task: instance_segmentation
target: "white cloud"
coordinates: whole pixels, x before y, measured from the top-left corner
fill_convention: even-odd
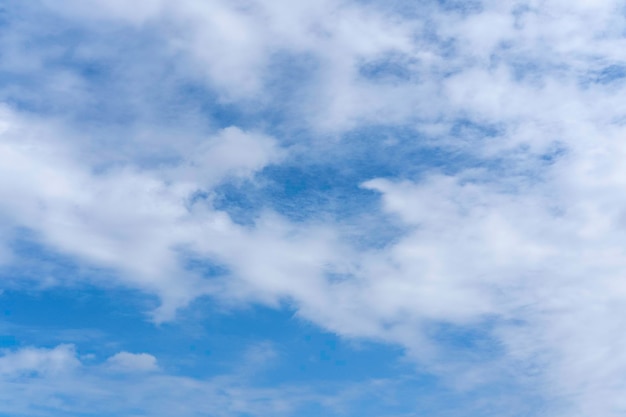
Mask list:
[[[18,378],[31,375],[42,376],[56,376],[76,369],[80,364],[75,355],[75,351],[73,345],[59,345],[53,349],[27,348],[11,352],[5,352],[0,358],[0,376],[3,378]]]
[[[296,2],[255,0],[242,2],[184,0],[175,4],[154,0],[141,0],[130,6],[122,2],[93,0],[89,2],[70,1],[62,3],[43,1],[50,11],[80,21],[107,23],[155,31],[164,38],[163,43],[169,59],[181,61],[179,66],[187,76],[199,76],[220,93],[221,100],[268,105],[272,99],[271,83],[276,83],[274,71],[284,66],[284,62],[276,62],[281,56],[288,62],[304,58],[317,69],[311,76],[303,73],[298,88],[307,97],[305,102],[297,103],[294,110],[303,120],[293,122],[301,124],[309,119],[308,127],[332,130],[350,128],[363,118],[398,118],[393,112],[403,112],[406,102],[400,88],[380,88],[360,80],[359,68],[362,63],[382,59],[393,53],[425,56],[429,53],[417,49],[413,43],[414,32],[423,26],[420,22],[417,28],[412,22],[376,7],[333,0]]]
[[[201,144],[185,161],[181,167],[177,167],[174,174],[178,179],[196,183],[200,186],[209,187],[228,177],[239,178],[250,178],[257,172],[269,164],[280,162],[282,152],[274,139],[264,135],[247,133],[235,127],[229,127],[221,131],[213,138]]]
[[[323,296],[324,274],[337,262],[342,262],[342,250],[331,228],[294,225],[271,213],[263,214],[252,229],[234,223],[226,213],[212,209],[210,198],[213,187],[233,177],[248,177],[268,164],[279,161],[284,153],[270,137],[248,133],[231,127],[208,139],[176,165],[160,170],[131,166],[115,167],[96,173],[82,158],[80,148],[68,146],[74,140],[67,137],[76,133],[56,131],[44,121],[22,118],[7,109],[2,115],[7,129],[0,135],[0,158],[7,162],[0,167],[0,205],[9,226],[29,228],[41,243],[88,264],[112,270],[117,283],[158,295],[163,305],[154,313],[157,321],[172,319],[176,310],[199,296],[220,294],[228,299],[245,300],[251,299],[276,304],[280,298],[303,294]],[[227,267],[230,275],[209,280],[184,269],[181,260],[188,252]],[[196,192],[209,193],[209,199],[193,202]]]
[[[257,416],[276,415],[282,416],[299,415],[302,409],[313,406],[317,411],[320,406],[326,411],[350,410],[352,402],[374,393],[378,395],[393,395],[394,383],[386,380],[371,381],[334,387],[328,395],[322,387],[294,384],[269,387],[253,382],[254,373],[247,370],[201,378],[191,378],[163,372],[147,372],[155,369],[155,358],[148,354],[118,353],[104,362],[104,366],[81,363],[72,345],[61,345],[53,349],[27,348],[4,352],[0,359],[0,413],[16,416],[57,416],[61,411],[65,415],[79,415],[92,414],[170,416],[174,414],[185,417],[212,415],[222,417],[241,415]],[[243,362],[258,366],[254,361],[266,357],[269,351],[262,345],[253,348]],[[135,371],[123,375],[119,371]]]
[[[293,224],[272,213],[264,213],[251,228],[237,225],[224,213],[189,201],[195,190],[207,191],[229,176],[249,178],[269,164],[288,157],[271,137],[234,128],[225,129],[175,156],[181,160],[165,169],[147,168],[134,160],[96,174],[93,160],[85,157],[80,144],[46,122],[34,121],[4,110],[0,147],[0,203],[3,227],[19,225],[35,230],[43,242],[60,251],[120,272],[119,282],[159,295],[165,304],[157,316],[162,319],[200,294],[218,294],[225,299],[279,305],[281,300],[290,300],[303,316],[339,334],[395,342],[435,369],[450,374],[436,344],[423,329],[431,322],[473,327],[493,318],[497,322],[493,335],[506,350],[503,362],[542,366],[540,381],[545,396],[564,408],[563,415],[619,416],[626,407],[619,396],[626,386],[623,327],[626,263],[623,232],[626,225],[624,119],[624,81],[596,82],[604,69],[626,64],[621,3],[614,1],[482,1],[474,11],[443,11],[432,6],[406,17],[372,6],[330,2],[177,2],[142,1],[134,3],[96,1],[75,10],[76,2],[47,2],[49,7],[79,18],[106,18],[157,31],[192,74],[202,73],[226,101],[256,100],[270,108],[273,90],[267,82],[276,54],[313,57],[314,74],[301,82],[296,123],[307,124],[313,132],[337,131],[374,124],[411,125],[436,137],[414,139],[464,155],[479,168],[463,170],[455,166],[448,175],[424,174],[421,179],[377,179],[364,183],[365,188],[381,193],[384,213],[403,223],[405,234],[383,249],[357,250],[342,238],[340,224]],[[226,265],[231,272],[223,280],[205,281],[183,269],[177,256],[181,248]],[[360,66],[392,57],[408,77],[365,77]],[[447,130],[460,119],[497,130],[492,136]],[[474,363],[459,364],[468,375],[477,370]],[[344,281],[326,279],[329,272],[345,275]]]
[[[142,372],[158,370],[157,359],[153,356],[146,353],[138,353],[138,354],[126,352],[120,352],[107,359],[106,364],[112,370],[122,372]]]
[[[364,185],[382,193],[384,208],[412,228],[409,233],[392,246],[363,262],[364,285],[359,286],[360,298],[369,300],[368,309],[384,333],[386,324],[418,326],[425,319],[469,325],[494,316],[502,321],[493,334],[506,349],[506,359],[521,366],[516,377],[522,381],[528,365],[542,368],[542,393],[556,409],[555,415],[620,415],[625,408],[619,393],[623,388],[626,363],[616,353],[626,341],[617,330],[622,324],[626,269],[623,234],[625,202],[622,191],[626,174],[622,165],[624,125],[610,122],[623,116],[623,105],[614,102],[622,86],[581,89],[565,80],[534,91],[532,96],[523,83],[507,80],[503,88],[497,76],[478,79],[468,77],[457,85],[478,95],[460,103],[483,120],[505,122],[514,120],[504,133],[476,148],[478,154],[509,159],[510,164],[495,171],[465,171],[452,177],[430,176],[418,182],[402,182],[377,179]],[[540,162],[540,154],[548,152],[553,137],[565,151],[550,164]],[[516,123],[532,125],[529,136],[520,137]],[[496,86],[491,90],[485,90],[490,79]],[[516,96],[506,106],[508,94]],[[475,100],[482,94],[487,100]],[[503,101],[490,101],[495,96]],[[531,170],[531,177],[522,170]]]
[[[215,247],[224,234],[246,233],[223,214],[206,207],[190,207],[192,195],[199,191],[210,192],[212,188],[227,177],[248,176],[275,160],[279,152],[271,138],[249,135],[237,129],[226,129],[213,140],[209,140],[182,165],[175,168],[173,176],[168,169],[162,173],[144,170],[132,166],[108,169],[102,173],[94,173],[89,165],[82,163],[80,149],[72,149],[61,138],[64,133],[48,130],[45,123],[34,120],[26,121],[6,109],[2,116],[6,127],[0,137],[0,157],[4,162],[0,168],[0,190],[2,210],[10,225],[32,229],[43,242],[62,252],[77,256],[96,265],[121,271],[121,282],[158,294],[163,300],[165,317],[172,315],[175,309],[198,296],[212,291],[209,284],[182,269],[178,262],[179,251],[187,248],[193,250],[197,240],[211,241]]]

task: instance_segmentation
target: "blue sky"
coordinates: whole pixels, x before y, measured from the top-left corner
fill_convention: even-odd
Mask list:
[[[0,2],[0,417],[68,416],[363,417],[614,417],[626,413],[626,322],[626,199],[625,8],[616,0],[415,1],[155,0],[29,0]]]

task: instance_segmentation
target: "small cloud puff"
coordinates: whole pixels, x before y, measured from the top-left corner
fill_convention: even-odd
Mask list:
[[[136,354],[123,351],[108,358],[106,362],[107,368],[113,371],[120,372],[147,372],[159,370],[156,358],[150,354],[144,353],[140,353]]]

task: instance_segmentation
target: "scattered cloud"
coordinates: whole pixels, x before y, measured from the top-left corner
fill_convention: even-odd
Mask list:
[[[530,392],[538,388],[549,416],[618,416],[626,407],[620,395],[626,385],[623,329],[625,200],[625,49],[623,5],[616,1],[478,1],[462,5],[456,2],[235,1],[98,1],[61,3],[42,0],[26,6],[9,1],[6,36],[1,42],[0,87],[0,262],[13,263],[12,242],[25,231],[42,246],[111,273],[111,282],[82,277],[96,285],[119,285],[158,297],[162,305],[152,313],[155,322],[175,321],[177,312],[202,296],[237,307],[256,304],[293,309],[297,315],[345,338],[374,340],[401,346],[415,364],[461,389],[492,386],[509,377]],[[332,175],[349,177],[352,193],[369,193],[367,216],[345,219],[319,206],[289,208],[304,213],[299,222],[277,209],[270,182],[295,191],[304,180],[272,177],[270,168],[283,165],[327,167],[333,157],[356,154],[349,136],[364,137],[359,146],[384,142],[384,152],[408,153],[400,168],[378,155],[349,159]],[[85,383],[79,394],[105,399],[111,392],[97,390],[90,373],[121,389],[123,383],[79,363],[72,346],[11,351],[0,358],[0,374],[6,379],[26,375],[41,394],[52,374],[66,370]],[[148,371],[149,386],[133,388],[138,402],[174,381],[182,415],[261,413],[233,405],[210,383]],[[242,224],[215,203],[223,185],[242,186],[255,209],[250,224]],[[107,359],[105,369],[150,371],[160,370],[153,355],[121,352]],[[251,403],[269,392],[263,413],[292,412],[275,391],[245,391]],[[333,209],[341,213],[354,196],[330,192],[342,178],[328,178],[325,189],[337,202]],[[220,266],[220,272],[208,277],[184,264],[190,258]],[[217,406],[186,408],[190,399],[212,395]],[[466,348],[454,345],[470,332],[485,344]],[[35,412],[20,398],[6,412]],[[51,32],[61,33],[53,49],[41,39]],[[53,395],[43,407],[65,408]],[[266,361],[272,350],[252,351]],[[379,235],[388,237],[378,245],[367,245]],[[126,48],[140,55],[132,61]]]
[[[60,345],[52,349],[26,348],[16,351],[5,352],[0,358],[0,374],[5,378],[16,378],[38,376],[56,376],[76,369],[80,364],[75,355],[74,345]]]
[[[4,352],[0,359],[0,412],[16,416],[57,416],[60,409],[66,415],[98,415],[115,414],[165,416],[175,413],[182,416],[201,416],[205,415],[230,416],[292,415],[296,412],[309,412],[320,407],[328,412],[335,410],[350,410],[352,402],[374,391],[393,393],[393,381],[366,381],[348,386],[334,386],[332,390],[302,384],[298,386],[266,386],[254,383],[252,374],[240,373],[217,375],[211,378],[199,379],[156,371],[156,357],[145,353],[138,354],[120,352],[109,358],[102,365],[86,363],[94,360],[80,361],[73,345],[60,345],[54,348],[25,348]],[[259,352],[259,346],[251,348],[253,352]],[[247,361],[254,358],[248,355]]]
[[[153,356],[146,353],[140,353],[136,354],[127,352],[120,352],[107,359],[106,363],[109,368],[115,371],[126,372],[142,372],[158,370],[157,359]]]

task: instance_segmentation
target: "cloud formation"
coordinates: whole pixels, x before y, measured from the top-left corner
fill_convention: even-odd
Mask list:
[[[119,352],[101,363],[94,363],[93,355],[80,356],[73,345],[60,345],[53,348],[25,348],[4,352],[0,358],[0,412],[16,416],[53,415],[61,410],[65,415],[96,415],[130,413],[139,415],[166,416],[176,413],[182,416],[203,416],[208,414],[218,416],[261,416],[270,414],[283,416],[323,409],[326,413],[344,413],[353,408],[353,403],[371,394],[394,397],[394,381],[372,380],[346,386],[332,383],[332,390],[309,385],[267,386],[254,381],[254,374],[244,369],[256,366],[260,349],[252,347],[249,357],[241,358],[242,369],[208,378],[192,378],[165,372],[156,367],[156,357],[143,353]]]
[[[152,315],[157,322],[175,320],[176,312],[204,295],[227,305],[261,304],[295,310],[297,315],[346,338],[363,338],[401,346],[415,363],[451,383],[475,387],[509,378],[529,390],[538,387],[550,416],[618,416],[626,407],[620,396],[626,385],[623,329],[625,200],[624,138],[626,67],[623,6],[617,1],[564,1],[388,2],[183,1],[176,3],[144,0],[130,4],[118,1],[62,2],[41,1],[35,14],[30,6],[9,6],[9,16],[29,16],[91,34],[92,49],[69,46],[72,40],[59,41],[58,52],[41,45],[22,50],[23,45],[42,36],[43,30],[15,23],[13,35],[4,40],[2,72],[17,78],[12,88],[3,87],[0,138],[0,230],[5,231],[1,260],[10,263],[12,240],[24,228],[43,246],[110,273],[114,283],[159,297],[161,305]],[[340,177],[326,179],[328,194],[340,181],[351,181],[352,193],[371,197],[363,215],[346,219],[352,195],[343,196],[331,216],[322,204],[279,211],[270,184],[299,180],[272,176],[272,167],[329,167],[340,156],[357,154],[352,136],[364,137],[361,143],[394,154],[410,151],[401,168],[376,154],[360,160],[345,158]],[[50,351],[19,351],[12,362],[0,362],[2,375],[53,369],[57,356],[73,355],[67,346]],[[241,222],[217,202],[225,186],[240,187],[251,198],[250,222]],[[440,334],[443,329],[484,334],[492,350],[467,352]],[[155,357],[119,352],[108,365],[156,371]],[[122,46],[102,46],[109,39],[141,39],[145,61],[125,60]],[[43,73],[56,82],[39,90],[46,100],[31,98]],[[191,259],[220,269],[209,276],[190,267]],[[114,110],[93,111],[98,103],[106,110],[115,103],[126,112],[120,123]],[[97,88],[100,81],[119,92],[119,97]],[[86,123],[85,105],[99,116]],[[297,222],[292,211],[306,212]],[[93,277],[91,284],[110,286]],[[59,285],[73,285],[71,276]]]
[[[150,354],[142,353],[137,354],[126,352],[120,352],[107,359],[106,363],[112,370],[116,370],[124,372],[126,371],[135,372],[135,371],[140,372],[153,371],[158,369],[156,358]]]

